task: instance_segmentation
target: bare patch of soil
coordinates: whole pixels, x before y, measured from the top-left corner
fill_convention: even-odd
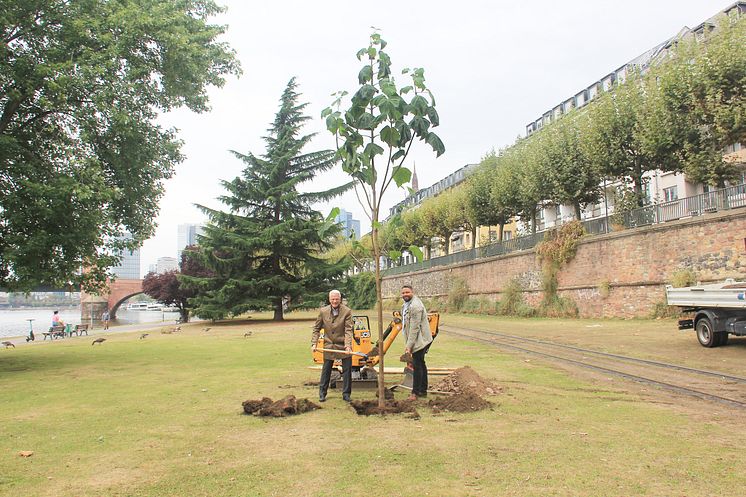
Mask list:
[[[403,401],[387,400],[384,407],[380,408],[377,400],[362,400],[360,401],[352,401],[351,405],[355,410],[358,415],[363,415],[367,416],[374,415],[381,415],[403,413],[409,413],[411,418],[419,418],[419,415],[415,407],[414,401],[402,400]]]
[[[469,391],[479,395],[494,395],[500,392],[501,388],[484,379],[475,371],[469,365],[456,370],[438,383],[433,389],[437,391],[458,394],[465,393]]]
[[[245,414],[251,414],[264,417],[284,417],[312,411],[316,409],[320,409],[320,406],[307,399],[297,399],[292,394],[274,402],[266,396],[260,400],[247,400],[242,403]]]
[[[484,399],[474,391],[468,390],[448,397],[428,401],[428,405],[432,408],[434,412],[448,411],[453,412],[472,412],[481,410],[492,407],[492,403]]]

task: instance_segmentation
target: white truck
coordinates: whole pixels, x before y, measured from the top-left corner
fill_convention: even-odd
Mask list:
[[[684,313],[694,313],[692,318],[678,320],[679,329],[695,329],[697,338],[700,344],[705,347],[715,347],[727,344],[729,335],[746,336],[746,282],[728,279],[723,283],[676,288],[670,285],[666,286],[667,303],[671,306],[679,306]]]

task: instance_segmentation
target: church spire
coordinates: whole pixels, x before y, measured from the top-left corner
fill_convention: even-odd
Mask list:
[[[416,171],[416,163],[414,163],[413,167],[413,171],[411,181],[412,188],[416,193],[419,189],[418,184],[418,181]]]

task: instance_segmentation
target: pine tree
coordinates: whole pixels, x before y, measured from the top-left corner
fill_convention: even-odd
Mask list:
[[[340,229],[331,216],[326,219],[312,207],[314,203],[332,199],[349,188],[349,184],[321,192],[301,193],[298,186],[311,180],[318,174],[331,168],[336,162],[334,151],[324,150],[305,154],[300,153],[314,135],[300,136],[300,129],[309,118],[302,113],[307,104],[297,104],[296,83],[294,77],[288,84],[281,98],[280,108],[266,138],[266,152],[261,156],[231,152],[247,165],[241,176],[222,183],[228,193],[219,200],[229,208],[226,212],[199,206],[210,220],[199,242],[201,263],[213,272],[212,277],[200,278],[182,277],[186,284],[196,288],[198,295],[193,300],[195,314],[204,318],[217,319],[241,314],[251,310],[274,310],[274,320],[282,320],[284,308],[290,309],[301,306],[318,306],[346,268],[345,263],[322,259],[321,253],[331,247]]]

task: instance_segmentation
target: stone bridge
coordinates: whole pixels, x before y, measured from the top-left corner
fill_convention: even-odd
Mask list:
[[[81,292],[81,322],[94,324],[100,323],[103,312],[108,308],[112,319],[116,317],[116,313],[123,302],[132,297],[143,292],[142,287],[142,279],[122,279],[120,278],[108,283],[108,293],[104,293],[100,295],[93,294],[89,294],[85,292]]]

